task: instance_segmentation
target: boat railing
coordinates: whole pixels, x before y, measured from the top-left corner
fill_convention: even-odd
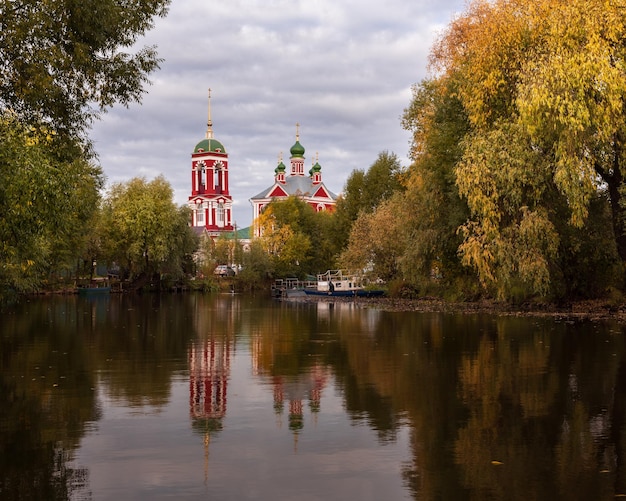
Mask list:
[[[342,284],[348,282],[354,285],[350,286],[361,286],[362,284],[363,278],[361,273],[341,270],[329,270],[323,273],[318,274],[318,282],[322,282],[327,283],[332,282],[336,284]]]
[[[311,280],[300,280],[297,278],[293,278],[289,277],[289,278],[276,279],[272,287],[272,295],[276,297],[280,297],[284,295],[285,291],[290,290],[302,290],[308,288],[317,288],[317,281]]]

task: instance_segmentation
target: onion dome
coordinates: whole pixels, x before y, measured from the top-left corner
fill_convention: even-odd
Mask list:
[[[297,140],[295,144],[291,147],[290,152],[292,157],[303,157],[305,152],[305,148],[301,145],[299,141]]]
[[[278,165],[275,170],[275,174],[277,174],[281,172],[283,173],[286,171],[286,167],[282,161],[278,164]]]
[[[300,124],[296,122],[296,141],[294,145],[290,148],[291,157],[303,157],[305,152],[305,148],[300,144],[299,139],[299,128]]]
[[[205,138],[198,143],[195,147],[193,153],[211,152],[220,153],[227,153],[222,143],[214,138]]]

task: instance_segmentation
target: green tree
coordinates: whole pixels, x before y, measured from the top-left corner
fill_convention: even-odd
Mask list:
[[[82,236],[88,232],[90,219],[97,207],[102,178],[101,171],[83,158],[60,162],[50,147],[52,139],[33,134],[32,129],[24,128],[13,115],[3,115],[0,121],[0,196],[0,291],[28,292],[38,288],[51,270],[57,271],[73,262],[80,254],[80,243]]]
[[[133,0],[122,2],[115,0],[88,1],[82,0],[62,0],[54,2],[44,2],[33,0],[0,0],[0,111],[12,110],[23,121],[37,127],[42,125],[63,135],[80,136],[96,116],[117,102],[126,105],[140,100],[149,73],[158,68],[159,60],[154,47],[137,48],[136,43],[139,37],[152,27],[154,16],[165,16],[170,0]]]
[[[177,277],[183,274],[185,261],[189,261],[198,244],[196,236],[188,225],[189,215],[186,207],[177,207],[173,201],[173,191],[170,184],[160,175],[152,181],[148,182],[143,178],[134,178],[125,183],[117,183],[112,186],[104,202],[103,218],[104,222],[106,256],[110,262],[116,261],[132,278],[141,274],[168,273]]]
[[[237,279],[240,284],[249,289],[256,289],[264,286],[267,281],[274,273],[274,266],[270,256],[264,248],[262,243],[259,239],[251,240],[249,251],[242,254],[242,269],[238,272]]]
[[[418,86],[414,86],[412,102],[404,111],[402,126],[413,134],[411,153],[412,162],[407,177],[405,199],[405,209],[399,213],[406,225],[407,243],[401,261],[402,276],[413,288],[428,294],[443,292],[457,296],[470,294],[476,281],[468,269],[462,266],[458,253],[462,239],[457,230],[468,218],[469,214],[466,202],[461,198],[456,183],[455,166],[462,154],[461,142],[469,130],[469,124],[461,104],[449,82],[425,80]]]
[[[345,246],[352,225],[361,212],[372,213],[380,203],[388,199],[397,191],[403,189],[402,179],[404,172],[399,160],[395,154],[383,150],[375,161],[366,171],[359,169],[353,170],[346,182],[342,195],[337,202],[334,216],[336,228],[335,233],[340,249]]]

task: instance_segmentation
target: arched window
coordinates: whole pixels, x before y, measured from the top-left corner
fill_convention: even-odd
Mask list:
[[[205,162],[201,161],[197,164],[197,168],[199,172],[199,182],[201,187],[206,187],[206,167]]]
[[[216,217],[217,221],[216,220],[218,227],[223,227],[225,223],[225,212],[224,205],[222,202],[218,202]]]
[[[219,161],[215,163],[214,168],[214,189],[218,192],[222,184],[222,172],[223,164]]]

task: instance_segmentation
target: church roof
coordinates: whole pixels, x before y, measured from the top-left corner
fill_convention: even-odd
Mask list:
[[[209,152],[226,153],[226,151],[222,143],[214,138],[205,138],[198,143],[195,147],[193,153]]]
[[[320,188],[324,183],[316,183],[315,185],[310,177],[302,176],[287,176],[285,179],[285,183],[275,183],[255,196],[250,199],[251,200],[271,198],[275,188],[279,188],[288,196],[295,195],[313,197],[318,193]],[[337,195],[333,193],[324,186],[324,189],[333,200],[337,200]]]
[[[241,240],[249,240],[251,233],[251,227],[249,226],[244,228],[238,229],[236,231],[232,231],[224,232],[223,235],[226,239],[232,240],[236,239]]]

